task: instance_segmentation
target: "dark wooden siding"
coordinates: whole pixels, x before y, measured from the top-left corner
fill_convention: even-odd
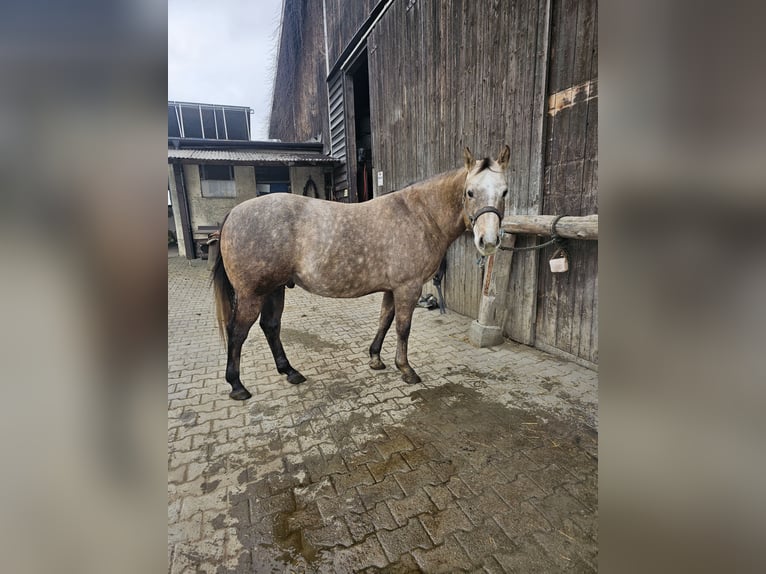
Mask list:
[[[321,136],[323,142],[328,142],[327,125],[328,108],[322,1],[310,0],[286,0],[283,9],[282,30],[279,47],[269,128],[269,137],[286,141],[309,141]],[[325,151],[329,153],[329,144]]]
[[[547,214],[587,215],[598,212],[597,183],[597,2],[593,0],[554,0],[553,9],[547,120],[543,212]],[[571,242],[570,272],[562,274],[553,274],[546,270],[550,250],[542,252],[538,286],[540,302],[537,317],[537,346],[561,350],[593,364],[598,363],[598,247],[596,242],[576,242]]]
[[[379,3],[385,3],[385,0],[325,0],[327,22],[329,62],[331,70],[343,52],[367,20],[374,7]],[[321,0],[315,2],[321,6]]]
[[[411,182],[461,165],[463,146],[469,146],[477,156],[496,155],[505,141],[511,146],[512,154],[508,185],[514,192],[506,212],[521,214],[540,213],[540,179],[541,131],[535,129],[543,115],[545,77],[536,76],[545,54],[538,51],[539,30],[547,25],[547,4],[545,0],[520,0],[506,3],[465,0],[420,1],[416,2],[396,1],[370,34],[368,45],[370,68],[375,169],[384,171],[384,193]],[[508,287],[512,291],[505,329],[514,339],[532,344],[536,300],[537,258],[533,255],[516,256]],[[476,264],[477,254],[467,234],[451,248],[445,296],[453,310],[475,317],[478,313],[481,273]]]

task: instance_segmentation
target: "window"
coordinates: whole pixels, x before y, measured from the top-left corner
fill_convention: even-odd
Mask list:
[[[233,169],[233,165],[205,164],[200,165],[200,178],[203,180],[234,180]]]
[[[291,191],[290,184],[290,176],[289,167],[283,166],[261,166],[255,168],[256,185],[259,195],[267,193],[277,193],[281,192],[288,193]]]
[[[236,187],[234,177],[233,165],[207,164],[199,165],[200,173],[201,187],[202,197],[211,198],[236,198]]]
[[[188,138],[201,138],[203,137],[201,120],[199,106],[183,105],[181,108],[181,117],[183,124],[184,136]]]

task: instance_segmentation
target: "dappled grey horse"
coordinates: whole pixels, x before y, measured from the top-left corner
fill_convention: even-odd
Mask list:
[[[245,201],[233,208],[224,221],[220,233],[220,249],[213,271],[218,323],[228,349],[226,379],[231,386],[230,398],[244,401],[252,396],[240,380],[240,351],[252,325],[259,319],[279,372],[286,375],[289,382],[297,385],[306,379],[290,365],[280,339],[281,319],[284,307],[285,287],[299,286],[312,293],[329,297],[352,298],[376,292],[384,292],[378,330],[369,349],[371,369],[385,369],[380,354],[385,335],[396,318],[397,345],[395,363],[405,382],[413,384],[422,380],[408,363],[407,348],[413,312],[424,284],[436,271],[448,248],[466,229],[472,229],[476,247],[484,256],[493,253],[500,243],[502,218],[508,189],[505,173],[511,153],[506,144],[497,159],[475,160],[468,147],[464,151],[465,166],[408,186],[401,190],[358,204],[335,203],[289,194],[273,194]]]

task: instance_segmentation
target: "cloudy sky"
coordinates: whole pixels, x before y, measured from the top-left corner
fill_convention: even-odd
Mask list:
[[[200,0],[168,0],[168,99],[216,104],[247,106],[253,108],[251,139],[267,139],[268,127],[282,0],[226,0],[215,2]]]

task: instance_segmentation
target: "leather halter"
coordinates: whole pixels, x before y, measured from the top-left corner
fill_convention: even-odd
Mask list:
[[[466,211],[466,192],[464,188],[463,197],[463,217],[467,229],[472,230],[475,223],[478,218],[485,213],[494,213],[499,219],[499,225],[502,226],[503,214],[498,209],[493,206],[486,206],[479,209],[473,214],[469,215]],[[468,184],[468,179],[466,179],[466,189]],[[500,227],[501,232],[502,234],[502,227]]]
[[[475,212],[472,216],[468,216],[472,227],[476,220],[482,215],[486,213],[494,213],[499,218],[499,222],[502,223],[503,216],[499,210],[493,206],[485,206]]]

